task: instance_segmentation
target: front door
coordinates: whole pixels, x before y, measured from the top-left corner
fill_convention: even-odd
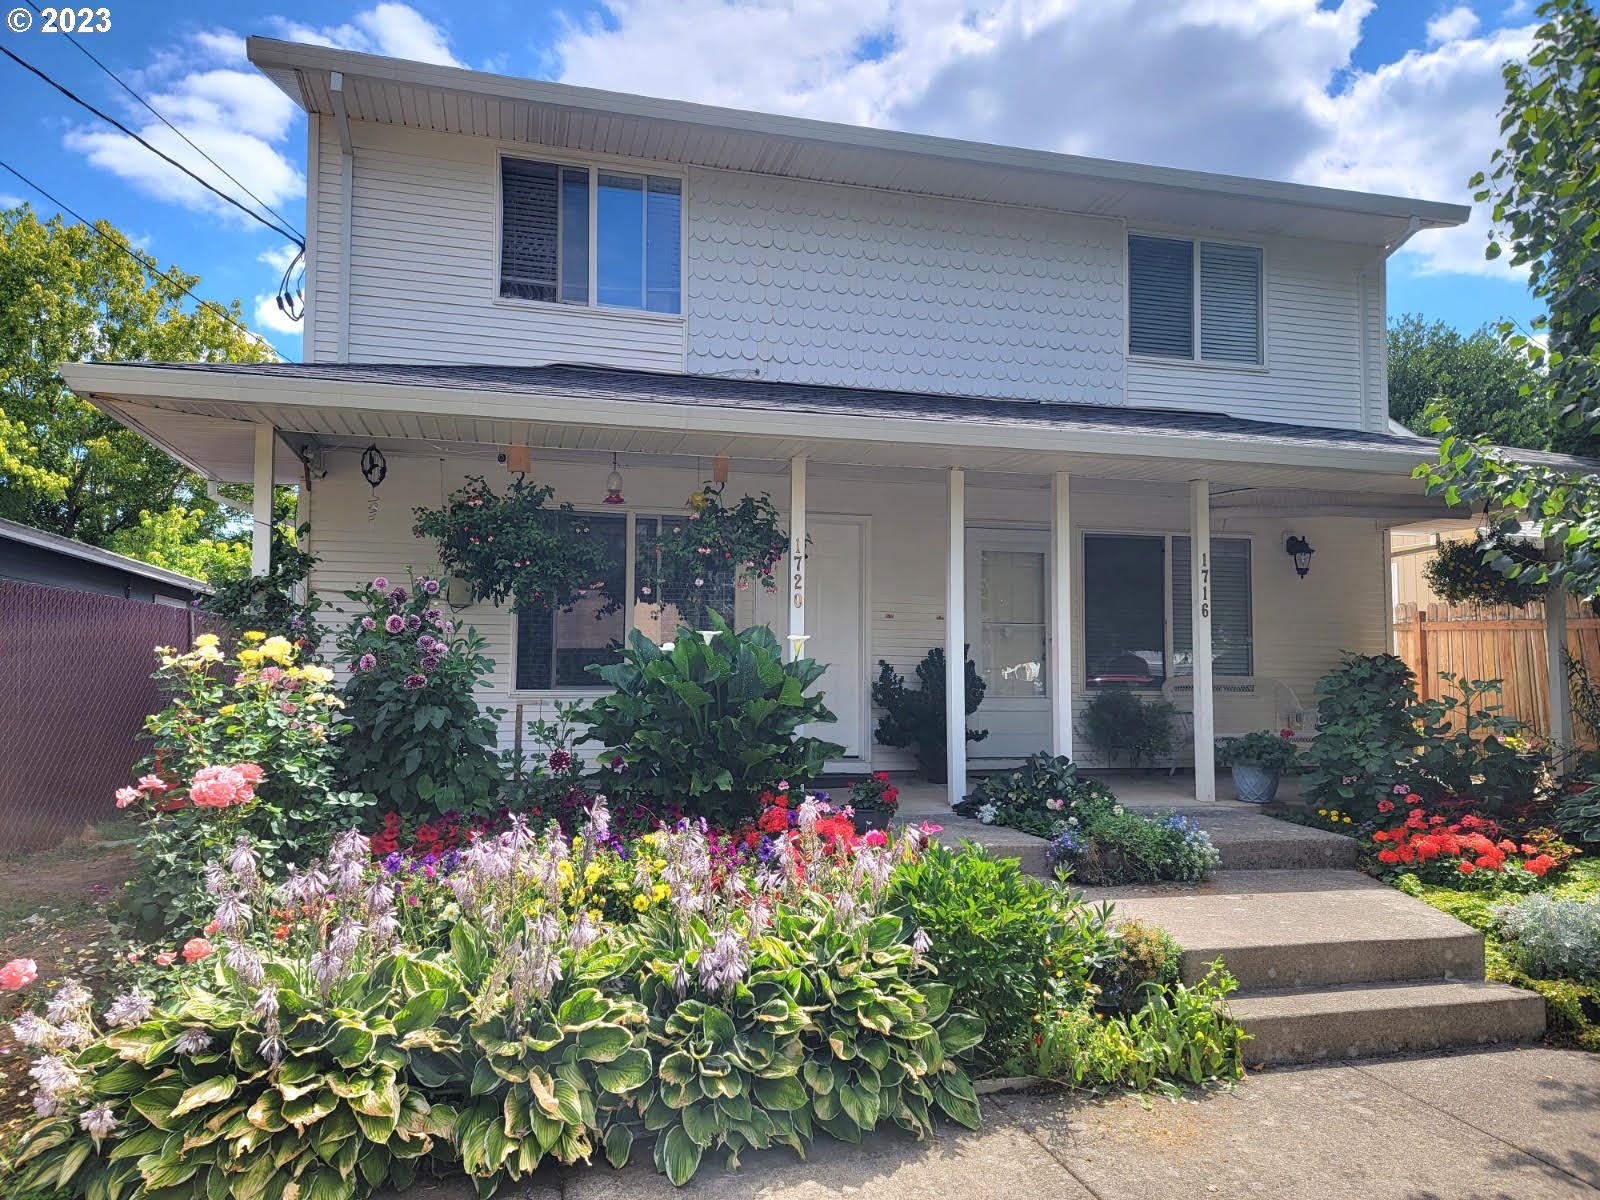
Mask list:
[[[983,701],[968,727],[989,730],[988,738],[969,745],[969,758],[976,762],[1017,760],[1050,748],[1050,700],[1047,684],[1049,555],[1047,531],[973,528],[968,530],[966,615],[969,652],[986,687]]]
[[[861,761],[869,744],[866,728],[866,692],[869,682],[866,671],[864,570],[866,526],[860,519],[808,517],[809,544],[807,552],[805,656],[819,660],[828,667],[817,685],[837,721],[806,728],[803,732],[844,746],[843,758]],[[754,607],[754,620],[770,625],[785,646],[788,629],[787,594],[760,595]]]

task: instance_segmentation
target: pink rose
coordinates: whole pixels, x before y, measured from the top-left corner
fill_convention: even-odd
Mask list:
[[[260,782],[264,774],[263,768],[257,764],[248,762],[236,764],[235,768],[244,779],[253,787]]]
[[[169,785],[158,776],[151,774],[146,774],[137,781],[137,789],[142,792],[162,792],[169,789]]]
[[[0,968],[0,989],[12,991],[19,990],[34,981],[38,974],[36,961],[29,959],[19,958],[10,961]]]
[[[132,787],[123,787],[118,789],[115,794],[116,800],[116,805],[119,809],[125,808],[139,800],[140,792]]]
[[[189,790],[190,799],[197,807],[224,808],[249,802],[255,797],[251,782],[239,767],[218,765],[203,768],[197,772]],[[255,764],[241,764],[241,766],[252,766]]]
[[[205,937],[195,937],[186,942],[182,949],[182,956],[186,962],[191,963],[205,959],[214,953],[214,947]]]
[[[177,955],[174,951],[161,951],[155,957],[155,961],[162,966],[169,966],[176,961]]]

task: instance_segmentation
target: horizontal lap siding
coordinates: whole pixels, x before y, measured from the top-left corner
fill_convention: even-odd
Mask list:
[[[497,228],[499,147],[490,140],[401,130],[357,123],[351,126],[355,147],[353,231],[349,277],[350,361],[529,365],[550,362],[582,362],[641,369],[682,370],[684,363],[683,319],[499,302]],[[323,229],[338,229],[338,143],[326,121],[319,175],[319,214],[330,211]],[[320,301],[318,356],[323,358],[324,328],[336,338],[337,305]]]
[[[1127,402],[1134,407],[1208,410],[1248,418],[1345,428],[1363,428],[1370,422],[1363,401],[1371,382],[1363,380],[1361,307],[1357,276],[1371,261],[1365,248],[1275,241],[1266,245],[1266,303],[1265,324],[1268,371],[1249,371],[1197,364],[1130,360],[1127,365]]]

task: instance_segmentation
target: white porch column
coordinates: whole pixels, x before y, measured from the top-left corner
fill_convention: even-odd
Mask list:
[[[1191,482],[1191,654],[1192,658],[1195,796],[1199,802],[1213,802],[1216,798],[1212,634],[1210,594],[1210,540],[1209,483],[1203,479]]]
[[[805,655],[806,629],[805,598],[807,458],[798,454],[790,459],[789,560],[789,661],[797,660]]]
[[[255,576],[266,575],[270,569],[271,534],[274,472],[273,463],[276,432],[272,425],[260,424],[254,427],[253,479],[252,506],[251,573]]]
[[[1553,743],[1564,749],[1572,745],[1571,695],[1566,673],[1564,655],[1567,645],[1567,592],[1559,586],[1551,586],[1545,598],[1545,649],[1547,661],[1549,737]]]
[[[964,798],[967,778],[965,689],[966,646],[965,641],[966,558],[965,529],[964,470],[952,467],[948,477],[948,500],[949,516],[946,605],[946,695],[948,798],[952,806]]]
[[[1072,541],[1070,515],[1070,475],[1066,472],[1058,472],[1053,475],[1052,493],[1050,562],[1051,576],[1048,636],[1048,688],[1051,705],[1052,753],[1071,758],[1073,751],[1072,708],[1072,614],[1071,593],[1072,571]]]

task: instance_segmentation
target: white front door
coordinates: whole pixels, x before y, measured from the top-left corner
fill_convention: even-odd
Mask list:
[[[1047,530],[971,529],[967,537],[967,639],[978,674],[987,686],[982,704],[969,720],[969,727],[989,730],[987,739],[969,744],[969,758],[975,761],[1016,760],[1050,748],[1050,701],[1048,690],[1049,547]]]
[[[843,758],[860,761],[871,744],[868,729],[865,612],[865,521],[808,516],[809,542],[806,567],[805,655],[828,666],[818,685],[836,722],[807,728],[804,732],[844,746]],[[787,633],[787,596],[758,596],[753,619],[772,627],[782,643]]]

